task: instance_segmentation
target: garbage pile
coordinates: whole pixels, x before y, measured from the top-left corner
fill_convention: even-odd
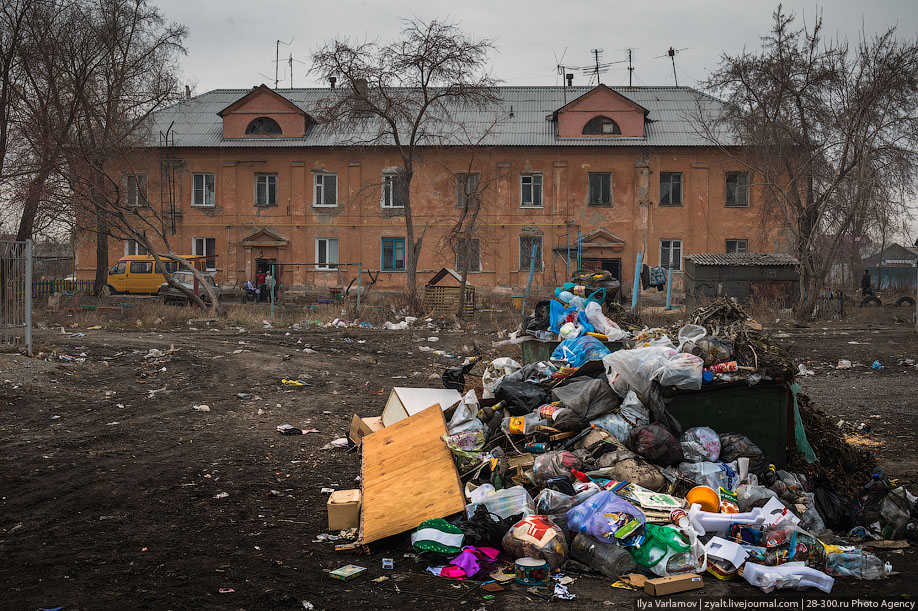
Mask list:
[[[451,452],[460,481],[463,511],[426,518],[411,534],[412,545],[438,576],[486,580],[504,575],[525,586],[548,586],[550,598],[574,597],[560,577],[565,570],[594,571],[612,579],[620,587],[637,588],[656,595],[703,587],[703,573],[720,580],[741,579],[767,593],[777,588],[815,588],[830,593],[835,578],[879,579],[889,575],[893,567],[862,547],[881,540],[894,541],[915,536],[916,498],[876,468],[852,490],[835,489],[817,462],[806,462],[809,454],[837,469],[843,448],[831,446],[832,457],[809,445],[799,416],[795,416],[797,452],[787,463],[805,465],[804,472],[781,469],[759,446],[755,434],[716,429],[716,422],[684,428],[667,407],[673,392],[705,393],[724,387],[750,389],[759,384],[782,384],[791,398],[795,371],[781,348],[731,299],[692,312],[686,324],[670,329],[638,327],[639,319],[611,320],[603,310],[604,295],[570,283],[556,289],[556,299],[539,302],[516,338],[549,343],[551,358],[524,364],[505,356],[489,362],[482,375],[483,397],[470,389],[452,406],[438,398],[447,426],[441,438]],[[404,388],[393,390],[408,419],[394,425],[408,430],[413,419]],[[364,444],[389,430],[386,405],[381,430],[363,439]],[[807,420],[816,413],[800,394]],[[869,456],[849,458],[861,468]],[[514,564],[509,572],[498,567],[502,560]],[[453,392],[466,391],[453,377]],[[371,498],[364,497],[364,512],[371,510]],[[364,464],[374,461],[365,445]],[[829,443],[845,443],[836,436]]]

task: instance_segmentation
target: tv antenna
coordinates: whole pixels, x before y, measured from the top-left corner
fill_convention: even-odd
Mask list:
[[[673,70],[675,84],[678,88],[678,80],[676,72],[675,60],[675,56],[682,51],[689,49],[687,48],[675,49],[672,47],[670,47],[667,52],[663,55],[656,57],[659,58],[668,57],[671,59]]]
[[[625,48],[627,60],[629,77],[628,75],[629,87],[632,87],[632,78],[634,69],[633,64],[633,48]]]
[[[293,89],[293,66],[294,62],[306,65],[306,63],[299,60],[296,60],[293,56],[291,52],[287,60],[289,69],[290,79],[290,89]]]
[[[274,87],[275,91],[278,87],[279,81],[278,71],[279,71],[279,44],[285,44],[286,46],[290,46],[295,38],[291,38],[290,42],[284,42],[280,40],[276,40],[276,47],[275,70],[275,82]],[[292,81],[292,72],[291,74],[291,83]],[[292,61],[291,64],[292,67]]]
[[[590,50],[594,58],[594,62],[592,66],[586,66],[581,68],[585,76],[586,75],[590,75],[590,84],[594,76],[595,76],[597,84],[601,84],[600,74],[608,72],[610,67],[616,64],[625,63],[626,60],[611,62],[601,62],[600,60],[604,50],[599,48]]]

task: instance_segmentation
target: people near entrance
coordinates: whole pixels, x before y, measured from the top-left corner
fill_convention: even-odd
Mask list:
[[[865,270],[863,275],[861,279],[861,284],[862,296],[865,297],[868,295],[872,295],[873,293],[871,289],[871,278],[868,270]]]
[[[266,280],[266,271],[262,269],[257,272],[256,277],[256,283],[258,291],[259,298],[258,299],[259,301],[267,299],[266,288],[265,280]]]
[[[267,290],[266,299],[272,301],[276,301],[276,283],[274,278],[270,271],[268,271],[265,278],[265,283]]]
[[[251,299],[257,302],[259,294],[259,290],[251,280],[244,281],[242,288],[244,292],[246,300]]]

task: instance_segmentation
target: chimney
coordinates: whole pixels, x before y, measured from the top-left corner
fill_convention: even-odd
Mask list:
[[[363,78],[358,78],[354,80],[354,88],[357,95],[354,101],[355,110],[360,114],[369,113],[371,110],[371,105],[369,101],[369,92],[367,79]]]
[[[572,87],[573,81],[573,77],[574,77],[573,73],[568,73],[565,75],[567,83],[567,87]]]
[[[191,95],[190,87],[187,85],[185,85],[185,97],[186,99],[190,99]]]
[[[337,79],[335,76],[329,76],[328,79],[330,86],[331,89],[335,89],[335,87]]]

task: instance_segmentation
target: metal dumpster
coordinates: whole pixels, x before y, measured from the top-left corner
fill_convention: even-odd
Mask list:
[[[705,386],[701,391],[672,391],[664,395],[668,410],[685,429],[698,426],[708,426],[719,434],[730,433],[743,434],[760,447],[777,467],[782,468],[786,464],[788,444],[794,447],[794,435],[793,398],[789,388],[785,383],[763,382],[751,386],[744,382],[713,386]]]
[[[533,338],[533,339],[520,344],[522,355],[522,364],[524,365],[536,362],[549,360],[550,356],[561,342],[555,341],[546,341]],[[624,349],[631,346],[621,341],[602,342],[612,352]]]

